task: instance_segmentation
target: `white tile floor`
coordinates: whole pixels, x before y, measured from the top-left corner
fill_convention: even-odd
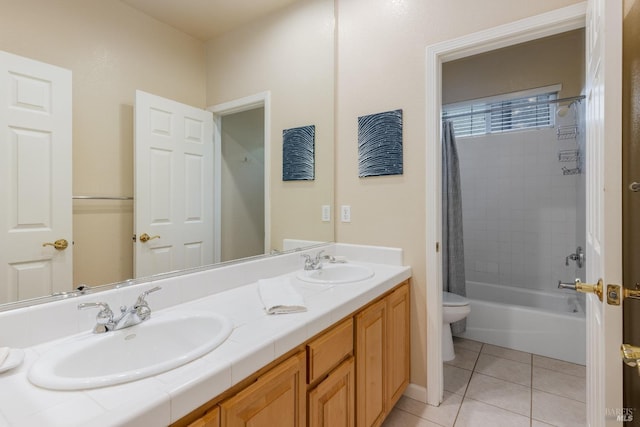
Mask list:
[[[437,408],[402,396],[382,427],[476,427],[514,427],[583,426],[587,423],[585,402],[586,394],[585,371],[584,366],[469,340],[453,338],[457,358],[444,364],[444,402]]]

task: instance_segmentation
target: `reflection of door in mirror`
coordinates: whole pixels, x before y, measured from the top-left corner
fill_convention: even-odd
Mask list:
[[[269,249],[265,245],[265,127],[264,114],[265,108],[263,106],[222,116],[221,123],[221,261],[225,261],[254,256],[262,254]]]
[[[0,182],[1,205],[6,208],[0,210],[1,237],[0,254],[0,304],[70,290],[72,286],[72,253],[71,136],[71,71],[4,52],[0,52]]]
[[[137,90],[135,112],[135,232],[138,237],[135,242],[135,277],[143,277],[165,272],[192,268],[213,263],[214,258],[213,193],[213,116],[210,112]]]

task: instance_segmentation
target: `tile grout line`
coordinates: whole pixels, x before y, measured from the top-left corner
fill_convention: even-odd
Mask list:
[[[460,405],[457,410],[456,415],[453,422],[453,427],[455,427],[455,425],[457,421],[462,407],[464,403],[469,386],[475,372],[476,366],[478,362],[481,352],[485,344],[481,342],[481,345],[474,363],[469,380],[466,385],[465,388]]]
[[[530,423],[530,427],[533,427],[533,374],[534,376],[533,369],[533,354],[530,355],[531,365],[530,377],[531,375],[530,383],[530,415],[529,419]]]
[[[535,354],[529,352],[528,356],[529,362],[521,362],[521,361],[488,353],[482,353],[485,349],[486,343],[481,343],[480,349],[477,352],[477,356],[474,361],[469,380],[465,386],[462,396],[462,400],[454,419],[454,427],[460,415],[461,408],[464,403],[475,399],[470,398],[467,395],[471,380],[476,374],[480,375],[484,375],[521,386],[526,386],[522,384],[513,382],[497,377],[476,371],[480,355],[486,354],[495,358],[508,360],[514,362],[518,362],[530,366],[530,382],[529,386],[530,398],[529,426],[533,427],[533,421],[539,421],[533,417],[533,392],[537,392],[559,397],[578,403],[585,404],[584,402],[570,397],[534,387],[534,362]],[[582,378],[582,376],[568,373],[558,369],[552,369],[542,366],[537,366],[537,368],[554,373],[563,374],[571,377]],[[484,403],[497,408],[511,412],[517,415],[523,415],[514,411],[484,402]],[[451,365],[460,369],[465,369],[454,365]]]

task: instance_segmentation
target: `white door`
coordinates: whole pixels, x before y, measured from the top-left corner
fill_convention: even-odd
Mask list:
[[[165,272],[205,265],[213,262],[213,118],[210,112],[137,90],[135,110],[135,230],[136,234],[134,272],[137,278]]]
[[[0,236],[0,303],[26,299],[72,289],[72,151],[71,71],[4,52],[0,52]],[[42,245],[62,239],[69,245],[65,249]]]
[[[587,244],[586,253],[588,282],[595,283],[602,277],[605,287],[609,283],[622,283],[622,232],[621,168],[622,60],[622,0],[588,0],[586,30],[586,142]],[[622,363],[620,355],[620,346],[622,342],[622,311],[620,306],[608,305],[605,297],[602,303],[595,294],[587,294],[587,418],[589,426],[622,425],[617,419],[622,413]]]

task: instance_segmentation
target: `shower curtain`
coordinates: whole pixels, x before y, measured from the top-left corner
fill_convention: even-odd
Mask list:
[[[459,159],[455,141],[453,122],[444,121],[442,132],[442,231],[443,291],[466,296],[466,288],[462,215],[462,199],[460,181]],[[452,333],[460,333],[466,330],[466,318],[451,325]]]

